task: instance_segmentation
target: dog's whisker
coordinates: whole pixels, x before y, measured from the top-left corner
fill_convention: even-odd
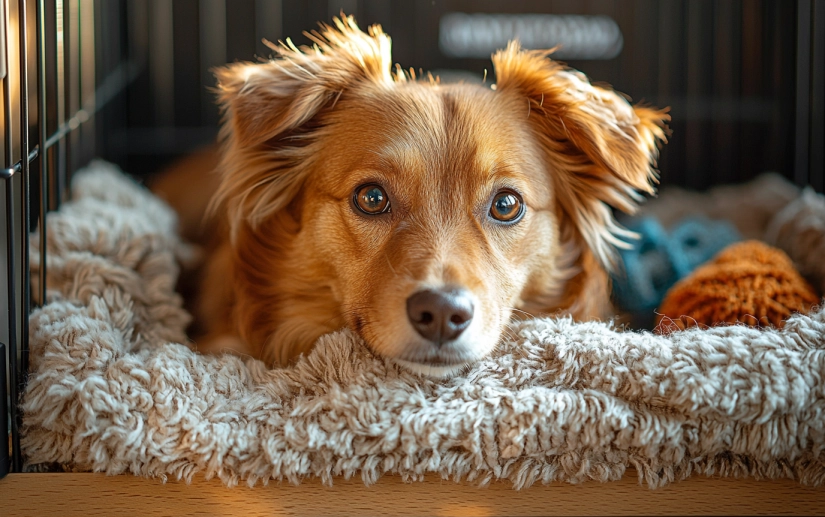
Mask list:
[[[394,276],[397,277],[399,276],[392,264],[391,262],[388,254],[384,253],[384,257],[387,263],[387,264],[391,271]]]
[[[529,318],[534,318],[537,316],[533,314],[524,310],[513,307],[505,307],[505,309],[507,309],[511,311],[525,316]]]
[[[339,90],[332,104],[331,109],[334,108],[341,96],[343,92],[343,90]]]
[[[518,332],[514,329],[512,327],[508,322],[507,324],[505,324],[502,330],[508,335],[511,341],[516,341],[518,338]]]

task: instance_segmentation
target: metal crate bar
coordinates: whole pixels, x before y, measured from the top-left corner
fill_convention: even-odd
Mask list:
[[[45,301],[47,265],[46,260],[46,246],[47,232],[45,222],[48,205],[48,176],[47,165],[48,161],[47,148],[44,144],[47,129],[45,124],[46,112],[46,62],[44,51],[46,45],[45,38],[45,0],[37,0],[37,22],[36,27],[37,49],[37,60],[39,67],[37,76],[38,98],[38,125],[39,139],[42,152],[39,162],[39,170],[41,183],[40,188],[39,240],[40,250],[39,257],[40,261],[39,278],[39,300],[42,305]]]
[[[93,123],[95,115],[127,87],[144,69],[144,64],[122,59],[98,81],[96,75],[100,46],[96,39],[96,18],[98,10],[119,12],[120,3],[98,3],[93,0],[0,0],[0,72],[4,138],[0,148],[5,162],[0,169],[0,179],[5,189],[5,213],[6,275],[9,283],[6,295],[9,339],[0,345],[0,440],[11,445],[11,455],[4,447],[0,448],[0,478],[8,472],[21,472],[23,465],[20,443],[21,415],[18,408],[28,366],[28,333],[27,316],[32,307],[32,299],[41,305],[46,299],[47,212],[58,208],[66,196],[70,174],[74,167],[71,147],[96,140],[93,130],[77,131],[83,126]],[[29,264],[29,242],[32,225],[32,210],[36,214],[40,267],[34,293]],[[12,43],[5,35],[14,36],[6,25],[6,8],[17,11],[17,35]],[[36,78],[36,89],[29,95],[29,63]],[[8,367],[8,384],[2,379]]]
[[[14,237],[14,190],[12,183],[14,174],[6,181],[7,224],[8,236],[7,242],[8,250],[7,256],[9,267],[8,289],[9,293],[9,371],[11,434],[11,468],[18,473],[22,470],[22,456],[20,446],[20,426],[22,418],[17,405],[27,369],[28,351],[28,327],[24,318],[20,318],[20,341],[17,341],[17,319],[16,306],[17,302],[14,286],[16,275],[14,255],[16,241]],[[29,230],[31,226],[29,200],[30,188],[29,137],[28,83],[27,64],[28,60],[27,43],[27,0],[18,0],[18,34],[19,56],[20,150],[21,212],[21,257],[22,287],[21,316],[27,315],[30,305]]]

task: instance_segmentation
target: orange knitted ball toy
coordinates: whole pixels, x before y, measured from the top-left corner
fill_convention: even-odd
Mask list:
[[[721,324],[743,323],[752,326],[771,326],[782,328],[786,319],[794,312],[808,312],[819,300],[815,290],[799,275],[786,253],[758,241],[746,241],[729,246],[712,260],[672,287],[668,292],[659,310],[657,332],[665,333],[693,326],[711,326]]]

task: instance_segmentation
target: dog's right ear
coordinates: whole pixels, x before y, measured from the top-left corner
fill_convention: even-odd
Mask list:
[[[311,154],[312,133],[302,129],[325,109],[333,106],[340,95],[360,80],[389,85],[396,80],[391,71],[390,38],[377,26],[371,27],[368,33],[361,32],[351,15],[342,19],[335,18],[335,27],[323,25],[321,31],[307,34],[316,44],[311,47],[296,48],[289,40],[280,46],[271,45],[276,54],[270,61],[262,63],[236,63],[216,70],[219,100],[225,114],[222,136],[225,147],[224,158],[221,167],[223,182],[213,202],[213,206],[226,204],[233,230],[244,220],[254,227],[262,220],[287,205],[300,188]]]
[[[288,39],[286,44],[269,46],[277,53],[274,58],[264,63],[236,63],[217,70],[219,101],[227,112],[228,121],[241,146],[255,145],[303,124],[355,81],[364,80],[392,83],[390,40],[379,26],[371,27],[368,34],[361,31],[351,16],[343,19],[335,18],[335,28],[323,24],[321,32],[314,31],[308,34],[316,43],[312,48],[296,48]]]

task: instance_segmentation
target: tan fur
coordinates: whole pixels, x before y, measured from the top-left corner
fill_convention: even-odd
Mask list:
[[[494,348],[514,312],[569,313],[578,319],[603,318],[609,309],[608,273],[616,247],[632,235],[615,224],[608,205],[633,212],[639,191],[650,192],[658,143],[665,138],[666,113],[630,105],[615,92],[592,86],[584,76],[549,59],[545,53],[521,50],[515,43],[493,56],[497,80],[496,87],[417,81],[399,69],[392,71],[389,39],[378,26],[363,34],[349,17],[314,34],[315,48],[278,47],[276,57],[267,63],[240,63],[218,70],[220,101],[226,112],[220,186],[214,200],[215,211],[227,220],[230,234],[218,255],[229,267],[205,278],[206,296],[223,299],[223,304],[207,303],[201,316],[221,335],[234,328],[239,348],[272,364],[284,364],[309,349],[319,335],[348,325],[378,354],[405,362],[458,364],[476,361]],[[422,347],[406,316],[405,301],[418,288],[460,284],[475,296],[476,316],[454,351],[437,354]],[[510,226],[495,223],[488,215],[492,195],[504,187],[520,191],[528,208],[522,221]],[[368,182],[380,182],[390,196],[392,213],[376,216],[361,215],[351,205],[354,188]],[[232,296],[207,290],[213,285],[231,286]]]

